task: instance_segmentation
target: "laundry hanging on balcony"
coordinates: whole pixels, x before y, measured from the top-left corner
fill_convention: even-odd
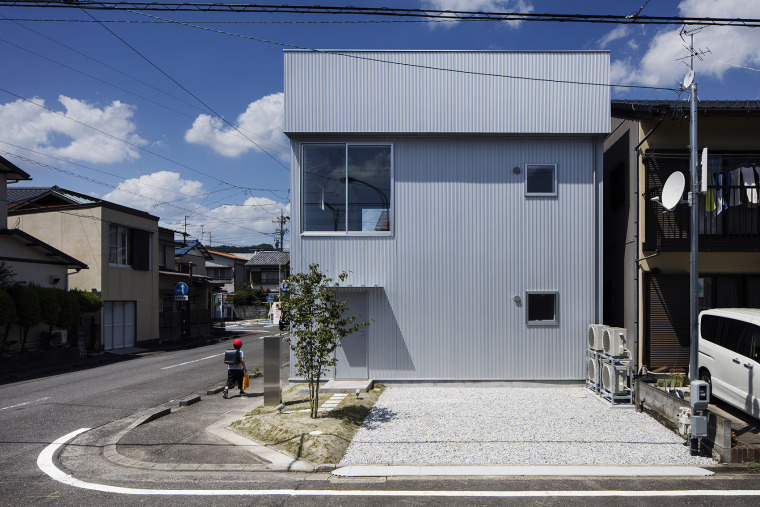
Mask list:
[[[753,208],[760,206],[760,198],[758,195],[757,182],[754,167],[742,167],[741,169],[746,195],[747,203],[748,207]]]

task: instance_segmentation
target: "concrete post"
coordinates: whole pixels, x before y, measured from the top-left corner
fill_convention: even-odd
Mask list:
[[[281,352],[280,348],[281,344],[279,336],[267,336],[263,338],[263,372],[264,394],[264,406],[278,406],[281,402],[281,385],[280,381],[281,359]]]

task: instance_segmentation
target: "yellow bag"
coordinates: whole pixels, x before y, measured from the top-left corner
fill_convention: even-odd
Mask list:
[[[242,386],[242,390],[244,390],[248,388],[249,384],[249,375],[246,373],[245,372],[243,379]]]

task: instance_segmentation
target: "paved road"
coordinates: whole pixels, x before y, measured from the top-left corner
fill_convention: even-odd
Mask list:
[[[14,383],[0,386],[0,499],[1,505],[11,498],[30,498],[30,485],[48,482],[36,465],[37,457],[44,447],[63,435],[82,427],[95,428],[167,402],[184,398],[191,394],[219,385],[226,380],[226,369],[222,357],[229,341],[192,349],[167,352],[149,353],[141,357],[96,368]],[[261,364],[262,341],[257,338],[273,333],[276,329],[260,326],[248,326],[242,329],[247,361]]]
[[[394,479],[390,478],[342,479],[326,474],[215,472],[165,472],[125,468],[96,459],[102,451],[101,447],[83,445],[66,447],[67,458],[64,465],[53,454],[48,461],[76,479],[90,484],[131,488],[120,493],[85,489],[81,485],[55,481],[41,471],[37,462],[44,449],[61,436],[84,427],[93,428],[93,434],[120,422],[120,418],[220,385],[226,376],[221,356],[228,343],[221,343],[189,350],[155,353],[136,359],[89,370],[0,386],[0,504],[5,505],[178,505],[487,505],[539,503],[543,505],[648,505],[665,502],[671,505],[757,505],[760,480],[754,475],[721,475],[703,479],[671,478],[605,479],[583,478],[542,478],[456,479],[444,478]],[[253,327],[244,339],[244,351],[260,363],[261,340],[256,339],[270,330]],[[670,491],[657,498],[637,495],[653,491]],[[695,491],[732,490],[728,493],[693,495]],[[734,490],[754,490],[753,496],[743,496]],[[151,490],[142,495],[133,494],[136,487]],[[626,493],[603,493],[612,490]]]

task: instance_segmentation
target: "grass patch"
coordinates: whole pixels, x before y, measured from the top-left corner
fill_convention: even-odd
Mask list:
[[[273,445],[276,449],[287,452],[295,457],[309,461],[315,464],[336,464],[340,462],[354,435],[384,390],[384,386],[376,384],[374,389],[366,393],[361,393],[358,398],[352,393],[348,394],[336,408],[328,412],[321,412],[316,420],[309,417],[309,394],[302,395],[297,393],[309,389],[307,385],[297,384],[283,394],[283,402],[286,406],[280,413],[272,407],[260,407],[247,414],[244,418],[232,424],[232,427],[256,440]],[[320,406],[329,399],[333,394],[320,392]]]

